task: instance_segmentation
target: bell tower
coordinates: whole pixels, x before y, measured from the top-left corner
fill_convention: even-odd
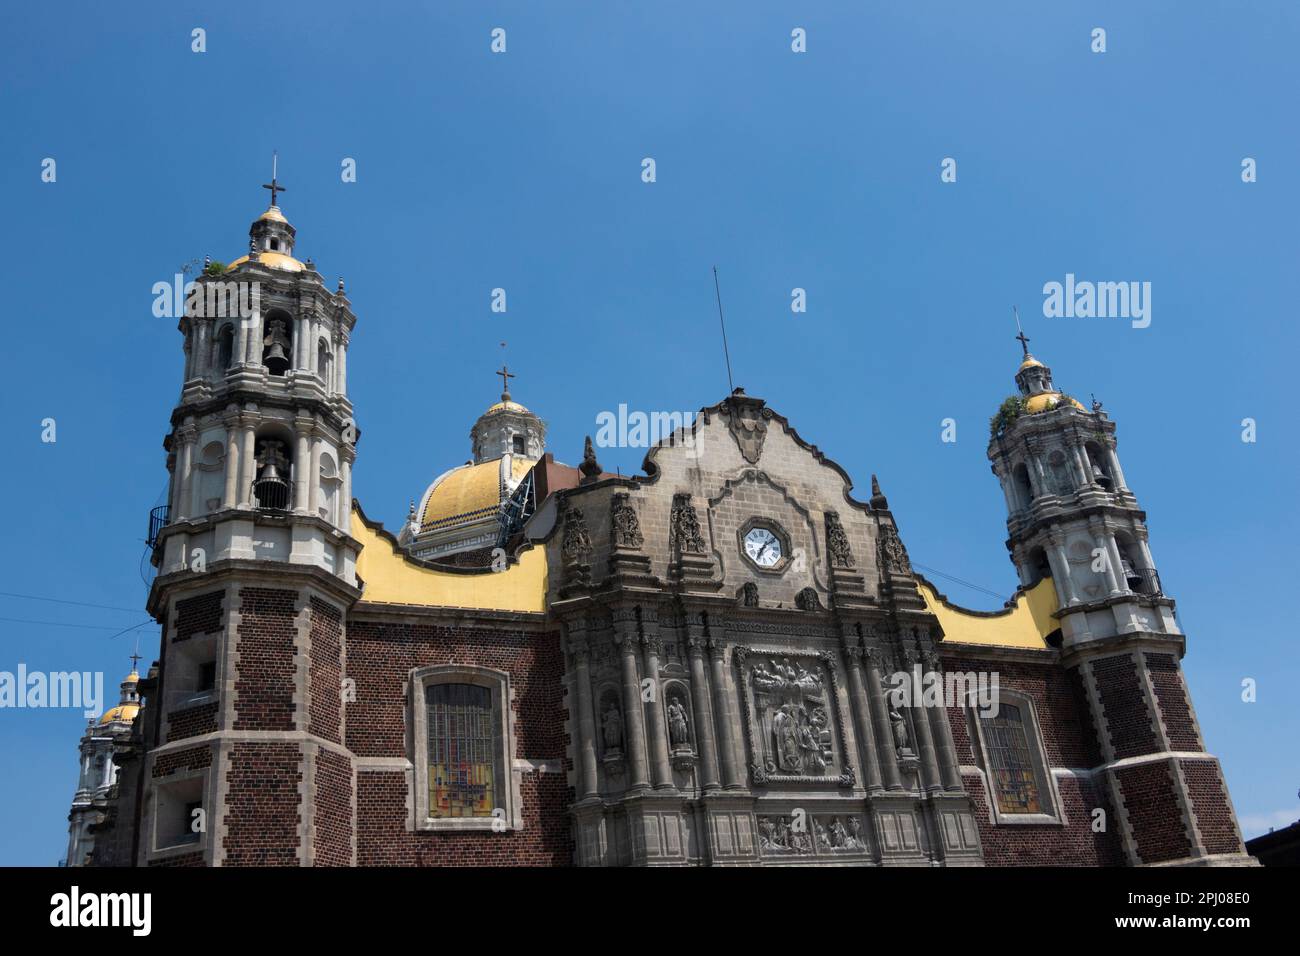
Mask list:
[[[1006,498],[1009,555],[1025,588],[1050,576],[1057,596],[1058,647],[1077,693],[1089,710],[1097,740],[1097,767],[1111,801],[1111,809],[1099,808],[1106,826],[1118,826],[1130,864],[1240,865],[1249,862],[1218,762],[1206,749],[1179,664],[1187,645],[1148,545],[1147,517],[1127,483],[1116,452],[1116,426],[1095,399],[1090,410],[1055,387],[1051,369],[1028,351],[1028,339],[1021,331],[1022,361],[1014,377],[1019,392],[1005,400],[992,420],[988,456]]]
[[[350,805],[353,774],[343,743],[343,664],[346,611],[359,596],[355,567],[360,544],[351,536],[351,473],[358,434],[347,389],[347,352],[356,320],[341,281],[330,291],[311,260],[296,259],[297,234],[276,202],[284,188],[273,174],[270,205],[249,228],[248,254],[227,265],[211,262],[188,291],[180,326],[185,356],[183,382],[164,445],[170,477],[169,502],[151,514],[149,542],[157,572],[148,607],[164,628],[157,681],[146,697],[148,754],[143,767],[143,802],[136,853],[141,864],[199,865],[348,863],[352,852],[351,819],[341,808]],[[256,816],[259,832],[246,832]]]

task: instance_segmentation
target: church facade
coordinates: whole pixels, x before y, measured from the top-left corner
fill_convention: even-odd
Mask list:
[[[901,528],[874,476],[867,500],[853,498],[851,477],[761,399],[737,389],[649,451],[640,476],[605,474],[590,445],[576,468],[545,453],[545,423],[506,392],[471,429],[472,461],[435,477],[395,535],[367,517],[350,490],[360,436],[347,390],[347,350],[356,318],[342,286],[329,290],[310,261],[294,258],[296,233],[275,204],[253,223],[249,256],[204,275],[198,285],[257,282],[262,306],[254,317],[184,316],[184,380],[165,443],[172,492],[150,528],[157,570],[148,609],[163,626],[160,657],[138,685],[141,711],[115,745],[118,775],[89,860],[102,865],[535,865],[1249,865],[1220,765],[1206,750],[1179,663],[1187,646],[1149,548],[1144,515],[1119,466],[1114,422],[1057,391],[1049,368],[1024,350],[1013,395],[995,416],[987,453],[1007,504],[1008,548],[1022,586],[1001,612],[961,610],[912,568]]]

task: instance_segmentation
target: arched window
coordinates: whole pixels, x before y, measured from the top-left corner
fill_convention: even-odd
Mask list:
[[[1002,688],[996,705],[986,711],[974,706],[973,712],[981,760],[989,789],[990,812],[996,824],[1060,822],[1059,802],[1039,732],[1032,702],[1027,696]]]
[[[225,445],[219,441],[213,441],[206,444],[194,466],[196,473],[192,482],[195,497],[191,514],[201,514],[218,510],[221,505],[224,487],[224,473]]]
[[[1023,462],[1013,467],[1013,481],[1020,509],[1028,508],[1033,502],[1033,494],[1027,466]]]
[[[216,352],[213,364],[214,368],[223,372],[229,369],[233,364],[234,350],[234,329],[232,325],[226,324],[218,333],[215,343]]]
[[[415,673],[412,700],[415,705],[414,761],[418,778],[414,823],[420,829],[515,829],[521,825],[508,725],[509,675],[473,665],[435,665]]]
[[[280,376],[284,375],[290,366],[293,353],[293,318],[284,310],[272,310],[267,313],[263,327],[262,349],[262,363],[271,375]]]
[[[521,435],[513,435],[512,442],[513,454],[518,455],[524,455],[526,452],[525,437]]]

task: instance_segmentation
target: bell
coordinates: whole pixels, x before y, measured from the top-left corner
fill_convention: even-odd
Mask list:
[[[274,361],[283,361],[287,362],[287,357],[279,340],[274,340],[265,358],[265,364],[269,364]]]
[[[1110,478],[1100,468],[1096,463],[1091,463],[1092,478],[1094,482],[1106,489],[1109,489],[1111,484]]]

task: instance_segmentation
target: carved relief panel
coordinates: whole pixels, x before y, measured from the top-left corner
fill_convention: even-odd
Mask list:
[[[846,758],[843,717],[839,705],[838,680],[834,657],[827,653],[773,651],[736,647],[733,655],[740,673],[741,700],[750,760],[750,773],[754,784],[785,783],[831,784],[848,787],[855,783],[855,771]]]

